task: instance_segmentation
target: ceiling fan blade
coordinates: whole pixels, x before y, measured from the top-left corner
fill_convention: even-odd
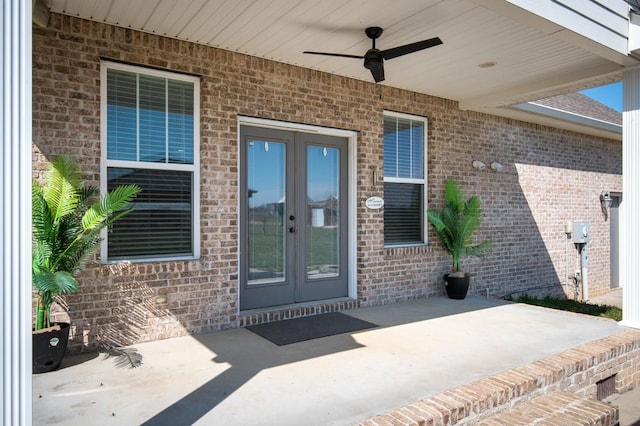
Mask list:
[[[378,65],[369,67],[370,70],[375,82],[377,83],[385,80],[384,70],[382,62]]]
[[[392,59],[397,57],[415,52],[432,47],[439,45],[443,43],[439,37],[429,39],[425,40],[416,42],[409,44],[396,47],[381,51],[382,56],[386,60]]]
[[[363,56],[354,55],[346,54],[335,53],[321,52],[305,51],[302,53],[307,54],[311,54],[328,56],[341,57],[349,58],[362,59],[365,57]]]

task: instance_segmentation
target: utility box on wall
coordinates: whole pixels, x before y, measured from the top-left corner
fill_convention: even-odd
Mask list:
[[[590,223],[587,221],[576,221],[572,223],[572,237],[573,243],[578,243],[583,244],[588,243],[590,234]]]

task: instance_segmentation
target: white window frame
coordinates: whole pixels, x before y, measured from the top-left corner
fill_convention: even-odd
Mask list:
[[[385,117],[391,117],[415,121],[419,121],[423,123],[423,157],[423,179],[418,179],[408,178],[388,177],[384,174],[383,181],[386,183],[396,183],[419,184],[423,184],[423,194],[422,192],[423,207],[421,213],[422,231],[421,242],[384,244],[384,248],[412,247],[419,246],[424,246],[428,244],[428,221],[426,212],[428,207],[428,198],[427,200],[428,189],[428,119],[425,117],[392,111],[383,110],[383,123]],[[384,139],[383,142],[383,152],[384,150]],[[383,162],[384,165],[384,157]]]
[[[108,259],[107,254],[108,235],[106,230],[102,230],[101,255],[101,263],[106,264],[127,262],[136,263],[154,261],[164,261],[198,259],[200,255],[200,121],[200,79],[196,76],[108,61],[101,61],[100,78],[101,76],[100,92],[101,96],[100,115],[101,120],[100,131],[101,136],[100,187],[101,194],[105,194],[107,190],[107,168],[114,167],[155,170],[187,171],[192,173],[193,177],[192,190],[192,222],[193,226],[191,231],[193,252],[189,255],[137,256],[125,261]],[[175,80],[193,83],[194,93],[193,113],[194,117],[193,139],[193,164],[157,163],[115,160],[108,160],[107,155],[107,73],[109,69],[118,70]]]

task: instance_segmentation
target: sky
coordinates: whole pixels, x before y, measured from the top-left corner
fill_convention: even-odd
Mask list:
[[[617,83],[611,84],[582,91],[581,93],[594,99],[604,104],[617,111],[622,112],[622,81]]]

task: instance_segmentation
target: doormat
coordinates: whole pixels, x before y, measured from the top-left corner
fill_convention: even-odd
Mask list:
[[[345,333],[378,327],[377,325],[368,322],[354,317],[337,312],[330,313],[273,322],[269,323],[247,326],[246,329],[266,339],[279,346]]]

